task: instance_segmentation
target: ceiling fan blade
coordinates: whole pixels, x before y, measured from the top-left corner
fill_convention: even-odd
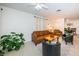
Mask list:
[[[44,4],[40,4],[40,6],[44,9],[48,10],[48,7]]]
[[[43,9],[48,10],[48,8],[45,4],[41,3],[29,3],[29,6],[32,7],[33,7],[37,10]]]
[[[41,7],[45,9],[47,9],[49,8],[45,5],[44,4],[40,4]]]

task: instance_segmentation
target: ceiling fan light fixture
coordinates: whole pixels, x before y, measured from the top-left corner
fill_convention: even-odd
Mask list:
[[[35,7],[36,11],[37,10],[43,9],[42,8],[38,3]]]

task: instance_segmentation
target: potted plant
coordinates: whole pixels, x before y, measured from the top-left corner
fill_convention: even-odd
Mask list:
[[[25,41],[23,37],[23,35],[24,34],[20,33],[11,32],[10,34],[6,35],[2,35],[1,38],[0,43],[0,47],[2,47],[2,50],[0,50],[4,52],[9,51],[7,52],[14,50],[19,50],[22,45],[24,45],[24,41]]]

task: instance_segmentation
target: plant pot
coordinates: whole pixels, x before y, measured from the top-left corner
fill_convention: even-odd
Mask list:
[[[0,51],[0,56],[4,56],[4,52]]]

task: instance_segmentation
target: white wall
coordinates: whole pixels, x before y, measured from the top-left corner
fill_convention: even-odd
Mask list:
[[[23,33],[24,35],[24,37],[26,41],[30,41],[31,39],[31,35],[34,30],[35,27],[33,26],[35,26],[34,21],[34,15],[24,12],[23,12],[13,9],[1,6],[0,7],[1,7],[5,10],[2,11],[2,16],[0,16],[0,35],[6,34],[12,32]]]

